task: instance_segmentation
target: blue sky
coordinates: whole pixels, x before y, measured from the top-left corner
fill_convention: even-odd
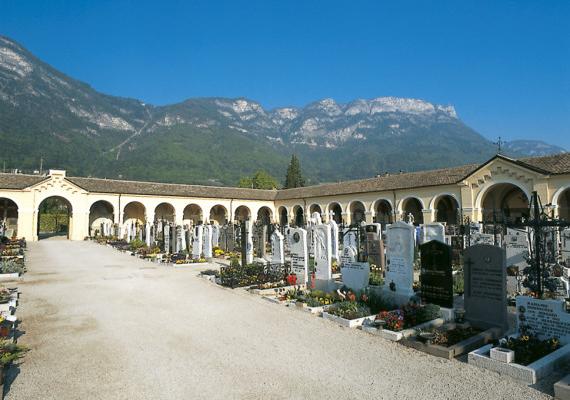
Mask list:
[[[0,0],[0,33],[15,39],[49,64],[105,93],[137,98],[153,104],[167,104],[198,96],[247,97],[261,102],[265,107],[299,106],[330,96],[340,102],[383,96],[413,97],[455,106],[461,119],[488,138],[540,139],[570,148],[570,1],[268,1],[80,1],[36,1]]]

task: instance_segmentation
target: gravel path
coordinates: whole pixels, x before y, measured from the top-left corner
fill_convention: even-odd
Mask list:
[[[341,327],[306,313],[273,304],[242,291],[219,288],[197,277],[195,266],[176,269],[158,266],[89,242],[43,241],[29,244],[28,272],[20,286],[22,294],[18,315],[23,321],[19,328],[26,332],[19,341],[32,349],[20,366],[11,370],[5,390],[7,399],[256,399],[492,399],[548,399],[547,395],[494,374],[457,361],[438,359],[362,332]]]

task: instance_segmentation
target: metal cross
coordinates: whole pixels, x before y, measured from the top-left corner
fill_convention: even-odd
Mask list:
[[[503,139],[499,136],[497,142],[492,143],[498,147],[497,154],[500,154],[502,149],[502,144],[503,146],[506,142],[501,140]]]

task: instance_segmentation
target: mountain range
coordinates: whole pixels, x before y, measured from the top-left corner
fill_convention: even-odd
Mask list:
[[[17,168],[27,170],[38,169],[42,158],[44,168],[62,168],[72,175],[202,184],[235,185],[240,178],[262,168],[279,179],[283,177],[291,154],[297,153],[309,184],[373,176],[381,173],[446,167],[484,161],[496,153],[496,146],[460,120],[453,106],[433,104],[424,100],[388,97],[339,103],[332,99],[323,99],[301,107],[286,107],[267,110],[257,102],[244,98],[194,98],[176,104],[156,106],[137,100],[102,94],[86,84],[69,77],[43,62],[13,40],[0,35],[0,159],[8,169]],[[538,141],[507,142],[502,146],[506,153],[515,156],[540,155],[565,151],[561,148]]]

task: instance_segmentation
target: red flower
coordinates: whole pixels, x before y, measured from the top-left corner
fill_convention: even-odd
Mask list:
[[[287,277],[287,281],[288,285],[292,286],[296,285],[297,281],[297,279],[296,274],[289,274]]]

